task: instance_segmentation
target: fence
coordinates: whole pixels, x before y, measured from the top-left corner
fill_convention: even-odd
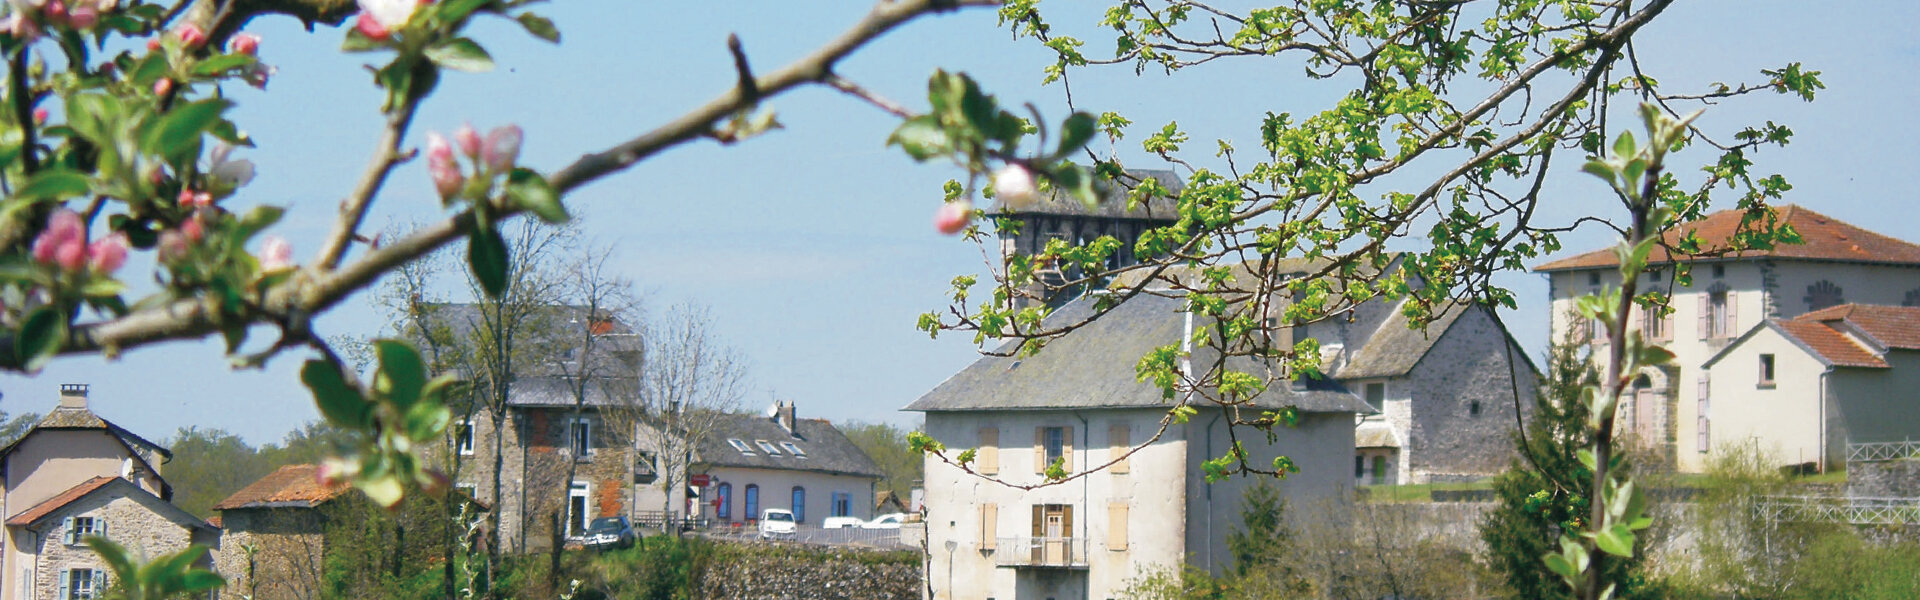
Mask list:
[[[1084,538],[1044,537],[996,537],[995,564],[1002,566],[1064,567],[1086,567],[1088,540]]]
[[[686,517],[677,511],[638,511],[635,516],[635,526],[649,527],[663,532],[672,531],[674,527],[678,527],[681,531],[686,531],[708,527],[710,522],[708,518],[703,516]]]
[[[1879,462],[1920,457],[1920,442],[1909,440],[1896,442],[1864,443],[1848,444],[1848,462]]]
[[[1754,506],[1761,518],[1771,521],[1810,521],[1839,522],[1857,525],[1909,525],[1920,524],[1920,498],[1861,498],[1776,496],[1763,498]]]

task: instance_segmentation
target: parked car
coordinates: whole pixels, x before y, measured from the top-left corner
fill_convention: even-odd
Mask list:
[[[899,529],[908,516],[903,513],[891,513],[876,517],[870,521],[866,522],[862,527],[868,529]]]
[[[864,528],[866,524],[866,520],[857,517],[845,516],[840,517],[828,517],[824,521],[821,526],[826,529],[853,529]]]
[[[797,535],[797,524],[793,514],[790,510],[782,509],[764,509],[758,522],[759,537],[763,539],[776,538],[791,538]]]
[[[583,545],[589,549],[628,548],[633,546],[638,536],[627,517],[623,516],[595,518],[582,535]]]

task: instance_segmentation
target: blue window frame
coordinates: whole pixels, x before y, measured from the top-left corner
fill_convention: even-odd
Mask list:
[[[718,484],[716,493],[717,499],[716,517],[719,519],[729,519],[731,511],[731,495],[732,487],[730,483],[722,483]]]
[[[805,503],[806,493],[804,488],[796,485],[792,490],[792,510],[794,517],[796,523],[805,523]]]
[[[748,484],[744,490],[744,504],[745,518],[755,520],[760,519],[759,494],[759,487],[755,484]]]
[[[831,516],[840,517],[851,516],[851,494],[847,492],[841,492],[837,491],[832,494]]]

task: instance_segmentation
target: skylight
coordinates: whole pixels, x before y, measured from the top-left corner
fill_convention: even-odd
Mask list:
[[[796,457],[801,458],[806,458],[806,452],[802,449],[792,442],[782,442],[780,445],[785,449]]]
[[[773,444],[766,440],[755,440],[755,442],[761,450],[770,456],[779,456],[780,452]]]
[[[743,454],[749,456],[753,456],[755,455],[750,446],[743,440],[736,438],[731,438],[727,440],[730,445]]]

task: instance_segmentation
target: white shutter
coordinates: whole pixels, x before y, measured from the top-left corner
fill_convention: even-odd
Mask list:
[[[108,538],[107,521],[104,517],[96,517],[94,520],[94,530],[91,534],[104,538]]]
[[[1737,314],[1737,308],[1738,302],[1736,292],[1729,290],[1726,294],[1726,308],[1724,317],[1725,323],[1723,331],[1721,332],[1723,337],[1733,337],[1739,333]]]
[[[67,600],[70,596],[69,590],[70,570],[62,570],[58,571],[57,592],[55,598],[58,600]]]
[[[108,587],[108,575],[105,569],[95,569],[93,572],[92,588],[89,594],[90,598],[103,598]]]
[[[1710,339],[1712,335],[1711,308],[1711,291],[1703,291],[1696,294],[1697,300],[1697,331],[1699,339],[1704,340]]]
[[[75,519],[72,517],[65,517],[62,522],[63,534],[63,543],[69,545],[73,545],[78,542],[75,528]]]
[[[1710,375],[1706,373],[1701,373],[1698,379],[1697,400],[1697,417],[1696,421],[1697,433],[1697,451],[1703,453],[1710,451]]]

